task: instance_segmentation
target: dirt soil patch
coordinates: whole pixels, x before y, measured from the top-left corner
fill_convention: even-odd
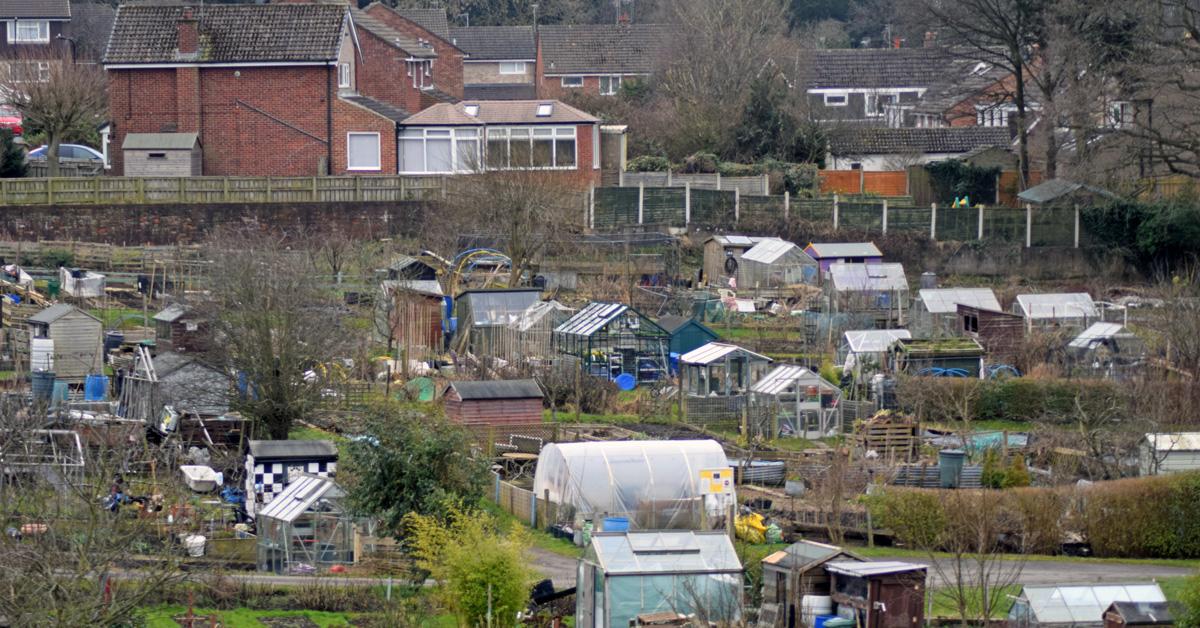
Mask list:
[[[623,426],[629,429],[659,440],[685,440],[708,439],[712,437],[690,426],[682,424],[638,423]]]
[[[301,616],[282,617],[274,616],[265,616],[257,618],[260,623],[271,628],[321,628],[318,624],[309,618]]]

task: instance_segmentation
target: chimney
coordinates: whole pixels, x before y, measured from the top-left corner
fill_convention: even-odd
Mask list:
[[[193,8],[189,6],[184,6],[182,15],[177,24],[178,41],[177,48],[178,53],[182,56],[197,54],[199,45],[198,24],[198,20],[195,18]]]

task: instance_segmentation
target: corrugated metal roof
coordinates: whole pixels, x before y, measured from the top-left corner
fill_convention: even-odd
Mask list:
[[[841,547],[807,540],[801,540],[765,558],[763,562],[775,565],[779,567],[806,570],[817,564],[824,562],[839,556],[843,556],[848,559],[861,559],[852,553],[845,550]]]
[[[628,310],[628,306],[623,304],[607,302],[591,302],[553,331],[560,333],[584,336],[589,336],[602,328]]]
[[[1001,306],[993,291],[988,288],[945,288],[941,289],[923,289],[919,291],[919,296],[927,311],[934,314],[951,314],[956,313],[958,304],[995,311],[1001,311]]]
[[[843,561],[828,563],[825,568],[830,572],[858,577],[866,577],[902,573],[928,569],[928,565],[923,564],[894,561],[855,562]]]
[[[520,380],[472,381],[451,381],[449,387],[454,389],[463,400],[488,400],[542,398],[544,394],[537,382],[532,379],[524,379]]]
[[[872,241],[862,243],[810,243],[805,249],[814,259],[864,257],[882,257],[882,253]]]
[[[293,459],[302,460],[332,458],[337,458],[338,452],[333,442],[326,440],[250,440],[249,445],[249,453],[257,460]]]
[[[1034,204],[1041,204],[1050,203],[1063,198],[1069,197],[1081,191],[1085,194],[1095,195],[1110,199],[1118,199],[1117,195],[1109,191],[1095,186],[1058,179],[1052,179],[1022,191],[1017,196],[1022,201]]]
[[[1121,324],[1106,322],[1098,322],[1093,324],[1069,342],[1069,347],[1086,349],[1092,347],[1098,342],[1116,337],[1124,332],[1124,328]]]
[[[1026,318],[1035,319],[1054,319],[1087,318],[1098,317],[1099,313],[1090,295],[1086,293],[1050,293],[1048,294],[1031,294],[1017,295],[1016,300],[1020,311]]]
[[[1178,432],[1174,433],[1146,433],[1145,438],[1155,451],[1200,451],[1200,432]]]
[[[752,386],[751,391],[755,393],[769,395],[777,395],[788,391],[798,385],[817,385],[829,390],[836,390],[836,386],[820,377],[818,374],[798,365],[784,364],[775,368]]]
[[[889,330],[860,330],[846,331],[843,336],[852,353],[879,353],[888,351],[897,339],[912,339],[911,331],[904,329],[893,329]]]
[[[345,496],[344,491],[334,482],[327,478],[308,475],[301,475],[290,482],[287,487],[258,512],[258,517],[274,519],[287,522],[293,522],[320,501],[326,499],[339,499]]]
[[[122,145],[122,150],[189,150],[198,144],[199,138],[197,133],[128,133],[125,138]]]
[[[752,360],[773,361],[768,357],[748,350],[734,344],[711,342],[682,355],[679,359],[681,363],[707,365],[715,362],[733,354],[746,357]]]
[[[829,271],[833,286],[835,290],[841,292],[907,290],[908,285],[902,264],[896,263],[864,264],[851,264],[835,263],[830,266]]]
[[[771,264],[776,262],[793,250],[799,248],[797,244],[779,239],[766,239],[757,244],[743,254],[742,259],[748,261],[752,261],[765,264]]]
[[[889,483],[894,485],[932,489],[941,488],[940,465],[903,465],[897,469],[895,476]],[[958,487],[964,489],[982,489],[982,465],[963,465],[958,480]]]

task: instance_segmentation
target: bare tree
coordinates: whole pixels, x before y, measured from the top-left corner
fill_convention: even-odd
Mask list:
[[[934,594],[946,597],[959,612],[962,627],[985,623],[1003,606],[1009,587],[1018,583],[1025,561],[1019,556],[1008,556],[1001,541],[1020,525],[1005,509],[998,497],[985,492],[945,491],[940,495],[947,522],[939,540],[940,549],[950,554],[948,558],[930,557],[931,569],[946,586],[936,590]]]
[[[215,236],[210,249],[216,260],[209,272],[210,298],[197,307],[211,323],[213,338],[210,360],[238,378],[239,393],[231,405],[264,429],[271,438],[285,439],[293,422],[303,417],[318,404],[325,386],[324,375],[341,355],[345,334],[340,325],[344,310],[331,286],[323,285],[303,252],[290,250],[283,236],[247,231],[225,230]]]
[[[59,175],[59,144],[69,135],[95,126],[104,114],[108,105],[106,79],[98,66],[72,63],[67,60],[31,58],[9,63],[9,73],[0,82],[0,90],[6,103],[22,114],[26,128],[40,129],[46,136],[49,176],[54,177]]]

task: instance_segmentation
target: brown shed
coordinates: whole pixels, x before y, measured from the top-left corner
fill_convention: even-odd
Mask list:
[[[209,325],[202,317],[183,304],[176,303],[171,305],[154,315],[153,319],[155,326],[155,345],[158,350],[184,352],[202,352],[207,350],[210,331]]]
[[[1127,628],[1157,626],[1171,626],[1175,624],[1172,614],[1166,602],[1150,602],[1114,601],[1107,607],[1103,618],[1105,628]]]
[[[912,628],[924,625],[924,605],[927,565],[890,561],[874,562],[828,562],[825,568],[832,578],[832,600],[841,609],[852,608],[856,616],[856,625],[862,628]]]
[[[131,177],[182,177],[202,175],[203,155],[198,133],[128,133],[122,145],[125,175]]]
[[[704,244],[703,265],[703,279],[706,284],[713,287],[728,288],[730,279],[737,276],[743,254],[760,242],[769,238],[753,236],[733,235],[716,235],[707,239]]]
[[[776,626],[784,628],[798,628],[802,623],[802,600],[804,596],[831,596],[831,578],[823,566],[830,562],[842,562],[865,561],[860,557],[837,546],[802,540],[770,555],[763,559],[762,598],[764,605],[771,604],[777,605]]]
[[[543,419],[542,412],[543,393],[536,381],[531,379],[497,381],[456,381],[449,384],[444,394],[446,415],[452,422],[468,425],[509,425],[541,423]]]
[[[958,329],[965,335],[976,340],[983,348],[993,363],[1015,358],[1025,335],[1025,322],[1022,316],[969,305],[957,304]]]

